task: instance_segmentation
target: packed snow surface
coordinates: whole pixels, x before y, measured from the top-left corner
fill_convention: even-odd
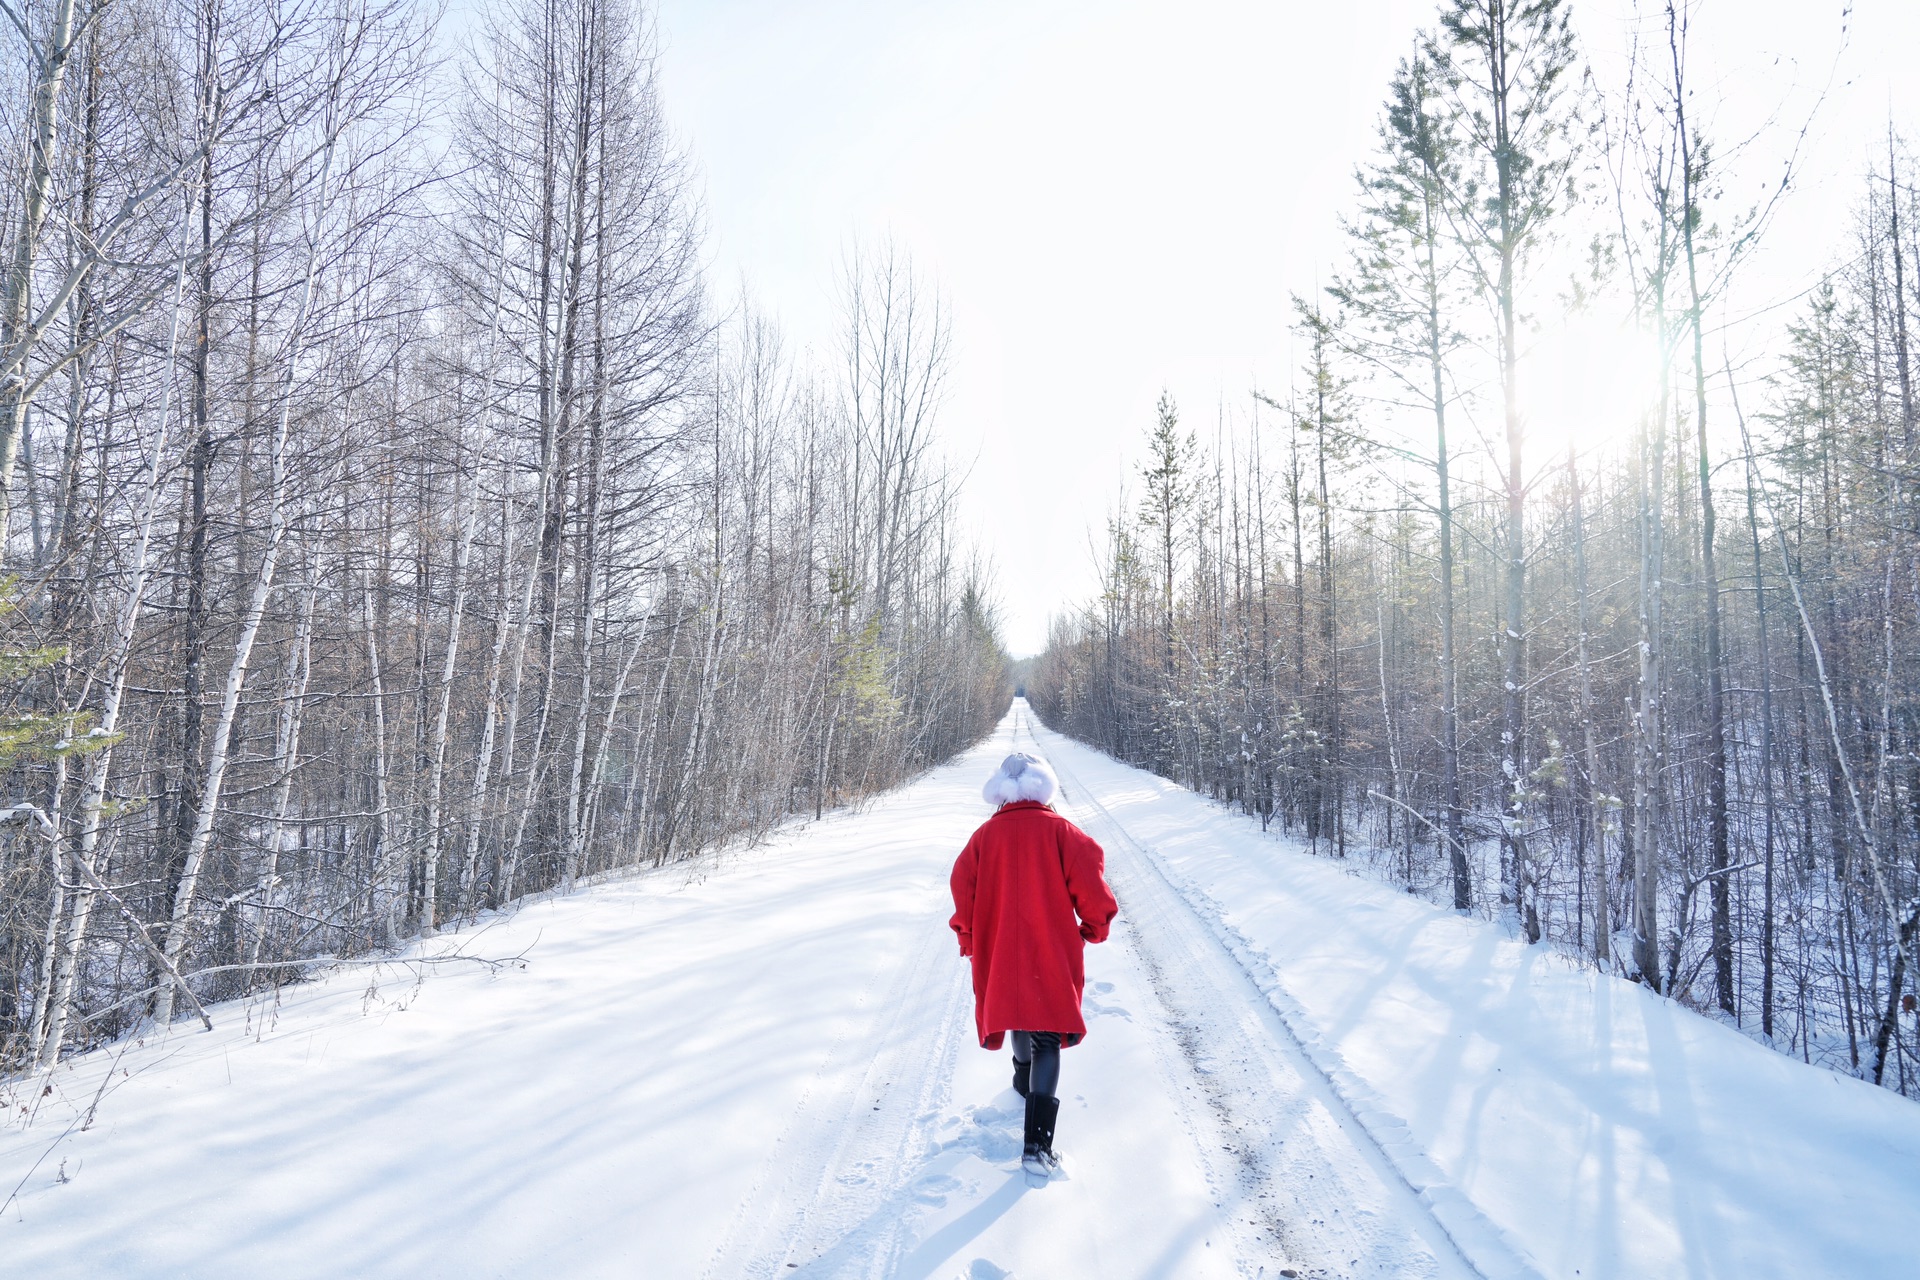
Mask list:
[[[0,1257],[9,1276],[855,1277],[950,1280],[1154,1277],[1870,1277],[1914,1274],[1913,1224],[1920,1221],[1920,1107],[1871,1086],[1789,1060],[1657,997],[1310,857],[1205,800],[1039,728],[1018,701],[991,742],[866,808],[794,828],[772,843],[547,899],[424,944],[422,954],[459,953],[525,963],[343,969],[266,1001],[215,1006],[212,1034],[192,1024],[66,1063],[48,1080],[2,1084]],[[1122,911],[1110,943],[1088,950],[1087,1042],[1064,1053],[1058,1141],[1068,1178],[1031,1189],[1018,1169],[1020,1115],[1006,1057],[974,1046],[967,972],[945,923],[950,861],[987,812],[978,788],[1014,747],[1047,757],[1064,784],[1058,806],[1104,844]]]

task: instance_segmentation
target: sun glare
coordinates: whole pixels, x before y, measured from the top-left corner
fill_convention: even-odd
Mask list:
[[[1542,333],[1524,356],[1519,370],[1521,399],[1527,418],[1528,433],[1535,446],[1563,452],[1569,441],[1583,452],[1627,439],[1658,392],[1658,355],[1652,337],[1631,327],[1586,314],[1575,314]]]

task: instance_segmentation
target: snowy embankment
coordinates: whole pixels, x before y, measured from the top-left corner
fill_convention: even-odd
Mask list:
[[[170,1036],[87,1055],[29,1089],[0,1085],[12,1108],[0,1145],[0,1253],[6,1273],[40,1277],[639,1276],[678,1280],[784,1276],[959,1280],[1249,1277],[1868,1276],[1910,1274],[1920,1203],[1920,1107],[1784,1058],[1662,1001],[1290,849],[1215,805],[1041,730],[1018,704],[991,742],[865,809],[794,829],[769,845],[541,901],[429,946],[527,962],[498,972],[345,969],[265,1004],[217,1006],[213,1034],[179,1023]],[[1109,944],[1088,951],[1088,1040],[1064,1055],[1059,1143],[1072,1179],[1030,1190],[1017,1170],[1019,1119],[1005,1058],[973,1047],[966,971],[947,929],[947,867],[985,811],[977,787],[1012,746],[1048,754],[1064,777],[1063,808],[1105,844],[1123,912]]]

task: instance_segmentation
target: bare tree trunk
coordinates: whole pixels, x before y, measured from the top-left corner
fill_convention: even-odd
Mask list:
[[[1527,755],[1525,741],[1525,572],[1526,568],[1525,507],[1526,486],[1523,465],[1524,428],[1518,401],[1517,371],[1518,357],[1512,255],[1507,236],[1503,236],[1499,294],[1503,387],[1507,452],[1505,472],[1507,508],[1505,590],[1502,624],[1503,679],[1502,732],[1503,811],[1501,818],[1502,844],[1506,855],[1502,897],[1532,942],[1541,938],[1526,836]]]
[[[467,909],[476,910],[480,900],[478,878],[479,850],[499,718],[500,686],[504,653],[511,628],[513,587],[512,574],[514,520],[511,497],[507,489],[507,467],[502,463],[502,537],[497,621],[488,661],[483,725],[467,805],[467,835],[462,890]]]
[[[404,893],[390,885],[390,867],[397,861],[392,850],[390,768],[390,757],[379,625],[371,580],[362,583],[361,594],[365,626],[370,698],[373,721],[374,793],[373,838],[369,854],[368,910],[382,926],[382,940],[391,946],[397,935],[396,917],[404,901]]]
[[[279,776],[275,789],[273,817],[268,837],[268,864],[260,884],[261,901],[257,914],[255,934],[247,962],[249,966],[258,966],[270,918],[270,898],[277,884],[299,754],[306,694],[311,675],[311,640],[319,584],[310,577],[289,654],[284,682],[286,690],[275,734],[275,761]]]
[[[1330,426],[1326,392],[1324,333],[1316,330],[1316,447],[1321,609],[1320,630],[1326,665],[1323,722],[1328,736],[1321,759],[1319,789],[1324,812],[1322,824],[1332,820],[1336,857],[1346,857],[1345,841],[1341,679],[1338,642],[1336,582],[1330,494],[1327,467],[1327,435]]]
[[[706,735],[719,667],[719,657],[730,622],[716,581],[714,585],[715,596],[710,605],[707,644],[702,666],[699,689],[679,777],[663,856],[670,860],[683,825],[684,814],[692,798],[691,784],[706,745]]]
[[[108,744],[89,755],[79,807],[80,832],[73,858],[84,882],[76,888],[72,911],[55,964],[47,1007],[47,1028],[34,1053],[34,1068],[50,1067],[58,1062],[70,1015],[81,958],[96,897],[94,869],[101,834],[110,769],[149,575],[149,560],[155,518],[161,498],[173,396],[162,398],[160,416],[147,455],[149,464],[143,488],[141,512],[130,567],[130,579],[107,650],[102,681],[103,693],[96,730]],[[165,365],[171,371],[178,342],[187,259],[183,253],[176,283]]]
[[[209,847],[230,756],[232,733],[253,649],[273,588],[278,559],[287,529],[285,492],[291,406],[306,323],[311,305],[318,254],[318,227],[309,230],[308,257],[301,300],[289,339],[278,424],[271,444],[268,533],[239,631],[209,749],[207,767],[164,946],[165,957],[177,967],[189,941],[192,910],[200,876]],[[171,1022],[175,989],[172,973],[162,974],[154,1020],[163,1028]],[[323,203],[328,189],[332,144],[330,139],[320,179]]]
[[[533,627],[533,608],[539,568],[536,556],[522,585],[519,609],[519,620],[506,718],[503,729],[501,775],[503,785],[511,793],[524,681],[524,667]],[[511,898],[511,873],[517,857],[533,789],[531,768],[526,799],[517,817],[512,840],[496,853],[496,869],[492,879],[492,902],[497,903]],[[537,480],[539,492],[533,526],[537,544],[538,532],[544,526],[549,500],[548,453],[543,449],[543,465]],[[536,737],[535,764],[538,759],[538,741]]]
[[[42,954],[29,1016],[26,1021],[27,1041],[24,1056],[30,1067],[36,1064],[45,1036],[45,1020],[52,997],[55,965],[66,916],[65,873],[65,847],[60,826],[67,762],[64,756],[54,761],[55,777],[47,810],[53,824],[54,838],[48,841],[51,887],[42,944]]]
[[[586,771],[586,754],[593,699],[593,650],[599,576],[597,526],[599,515],[599,469],[596,463],[590,477],[587,510],[588,528],[583,535],[585,545],[581,554],[586,562],[578,624],[579,632],[580,689],[572,747],[567,809],[567,829],[561,882],[564,889],[570,892],[576,880],[585,851],[585,815],[583,800]]]
[[[1666,398],[1663,391],[1658,409],[1652,414],[1651,439],[1643,438],[1640,454],[1640,502],[1639,679],[1634,744],[1634,843],[1633,962],[1641,981],[1659,990],[1657,903],[1659,836],[1659,798],[1664,773],[1663,728],[1662,618],[1664,542],[1664,469]]]
[[[1465,911],[1472,907],[1472,883],[1465,848],[1458,740],[1457,670],[1455,643],[1455,600],[1454,533],[1445,409],[1444,363],[1441,350],[1437,287],[1430,288],[1429,349],[1436,437],[1435,468],[1438,492],[1440,602],[1441,606],[1441,697],[1443,785],[1454,910]],[[1430,248],[1429,275],[1433,272]]]
[[[1398,738],[1392,709],[1387,672],[1387,632],[1383,602],[1376,593],[1376,659],[1383,723],[1388,751],[1391,802],[1405,803],[1405,789],[1402,779]],[[1411,832],[1409,827],[1404,881],[1410,889],[1414,879]],[[1391,816],[1388,820],[1388,843],[1391,844]]]
[[[645,777],[640,792],[640,801],[636,820],[638,842],[635,851],[636,858],[645,853],[654,811],[654,785],[659,753],[659,721],[676,655],[683,610],[677,598],[669,601],[675,615],[669,632],[668,645],[654,693],[646,731],[647,752]],[[656,861],[665,860],[663,853]]]
[[[88,355],[95,316],[93,291],[90,278],[76,293],[70,308],[70,324],[77,354],[69,370],[68,422],[61,468],[56,487],[49,540],[51,558],[62,575],[72,571],[67,567],[76,549],[76,523],[73,518],[83,456],[83,429],[88,407],[87,386],[91,363]],[[95,235],[100,109],[100,46],[97,22],[89,30],[84,82],[85,102],[80,139],[81,169],[77,230],[84,240]],[[71,616],[70,591],[60,587],[55,609],[56,626]]]
[[[597,161],[602,170],[602,180],[595,186],[592,373],[592,403],[586,416],[588,432],[588,466],[585,521],[580,540],[584,569],[578,618],[580,686],[569,786],[566,844],[563,856],[562,885],[569,892],[577,880],[586,852],[588,808],[583,789],[587,784],[586,750],[592,707],[596,616],[600,606],[602,498],[605,466],[605,340],[606,250],[603,239],[606,222],[605,131],[600,129]],[[583,170],[589,102],[604,111],[604,85],[596,89],[604,63],[603,57],[588,57],[586,102],[580,107],[582,166]],[[584,247],[585,200],[582,192],[579,242]],[[597,779],[600,764],[596,756],[592,772]]]
[[[1579,672],[1584,794],[1593,841],[1589,853],[1592,862],[1593,924],[1593,954],[1600,965],[1609,965],[1612,922],[1606,847],[1606,808],[1600,787],[1599,757],[1594,724],[1594,703],[1589,647],[1589,604],[1583,486],[1572,442],[1568,448],[1568,468],[1571,487],[1577,606],[1577,661]]]
[[[1764,889],[1760,945],[1762,969],[1761,1021],[1763,1034],[1771,1040],[1774,1033],[1775,976],[1775,885],[1774,878],[1776,811],[1773,778],[1774,759],[1772,674],[1765,586],[1761,568],[1761,550],[1756,508],[1754,467],[1748,457],[1746,475],[1746,498],[1752,554],[1761,695],[1762,727],[1761,780],[1764,808]],[[1729,387],[1733,382],[1728,369]]]
[[[422,934],[432,936],[437,930],[438,869],[441,849],[442,813],[447,743],[453,686],[468,585],[468,565],[480,513],[479,476],[471,478],[454,566],[453,598],[450,604],[447,641],[438,681],[437,707],[429,742],[428,799],[423,860],[424,880],[420,921]]]
[[[1730,851],[1726,784],[1727,762],[1720,602],[1716,563],[1716,516],[1711,489],[1711,462],[1708,448],[1706,382],[1703,351],[1704,326],[1696,260],[1694,228],[1698,215],[1694,138],[1688,133],[1681,39],[1674,7],[1668,3],[1668,29],[1674,76],[1676,124],[1680,152],[1683,196],[1680,224],[1687,267],[1690,300],[1689,319],[1693,340],[1697,469],[1701,515],[1701,566],[1706,615],[1708,819],[1712,949],[1719,1006],[1731,1016],[1738,1010],[1733,974],[1733,946],[1730,907]]]
[[[33,339],[29,321],[30,293],[39,238],[49,215],[53,190],[55,152],[59,142],[59,102],[76,40],[75,0],[54,0],[43,49],[35,49],[35,84],[27,125],[28,163],[9,268],[0,301],[0,418],[0,533],[0,554],[10,525],[13,472],[30,402],[26,372]]]
[[[501,894],[504,899],[511,899],[527,828],[534,811],[545,766],[545,744],[553,708],[553,694],[557,661],[557,628],[550,625],[546,628],[548,644],[539,699],[540,709],[533,737],[531,758],[528,763],[527,781],[514,823],[513,835],[507,849],[505,866],[501,879]]]
[[[166,893],[175,897],[184,874],[201,797],[198,776],[203,767],[204,689],[210,607],[207,597],[210,524],[207,493],[214,452],[209,393],[213,297],[213,149],[209,144],[201,154],[198,186],[199,248],[195,285],[194,334],[191,358],[190,422],[192,439],[188,463],[188,517],[185,589],[184,649],[177,789],[173,798],[172,829],[164,835],[168,850]],[[215,43],[219,18],[218,6],[201,6],[199,39],[200,130],[210,140],[219,108]]]
[[[584,866],[584,849],[593,837],[594,814],[597,809],[597,798],[614,734],[619,708],[624,697],[631,672],[645,645],[647,628],[643,625],[641,633],[635,640],[615,679],[592,755],[592,767],[586,784],[588,792],[586,830],[580,841]]]

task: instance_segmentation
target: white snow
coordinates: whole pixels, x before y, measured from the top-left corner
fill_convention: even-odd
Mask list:
[[[0,1271],[32,1276],[521,1276],[925,1278],[1332,1276],[1860,1276],[1910,1274],[1920,1205],[1920,1108],[1893,1095],[1784,1058],[1657,998],[1294,851],[1221,808],[1034,727],[1020,703],[991,742],[867,808],[794,829],[772,844],[544,900],[426,946],[500,958],[526,952],[525,968],[344,969],[284,993],[280,1007],[214,1006],[215,1027],[96,1052],[59,1069],[50,1094],[1,1084],[0,1193]],[[966,971],[945,924],[950,860],[987,811],[978,787],[1015,746],[1047,757],[1061,775],[1063,808],[1105,844],[1123,912],[1110,943],[1088,950],[1088,1041],[1064,1053],[1059,1139],[1071,1178],[1031,1190],[1017,1169],[1019,1121],[1006,1058],[973,1045]]]
[[[1557,952],[1523,943],[1494,925],[1445,912],[1258,833],[1257,825],[1165,781],[1043,732],[1072,803],[1078,779],[1112,818],[1084,823],[1097,840],[1112,841],[1116,823],[1168,876],[1306,1041],[1312,1057],[1483,1272],[1514,1265],[1546,1276],[1883,1277],[1920,1274],[1920,1106],[1868,1083],[1797,1062],[1626,981],[1604,977]]]

